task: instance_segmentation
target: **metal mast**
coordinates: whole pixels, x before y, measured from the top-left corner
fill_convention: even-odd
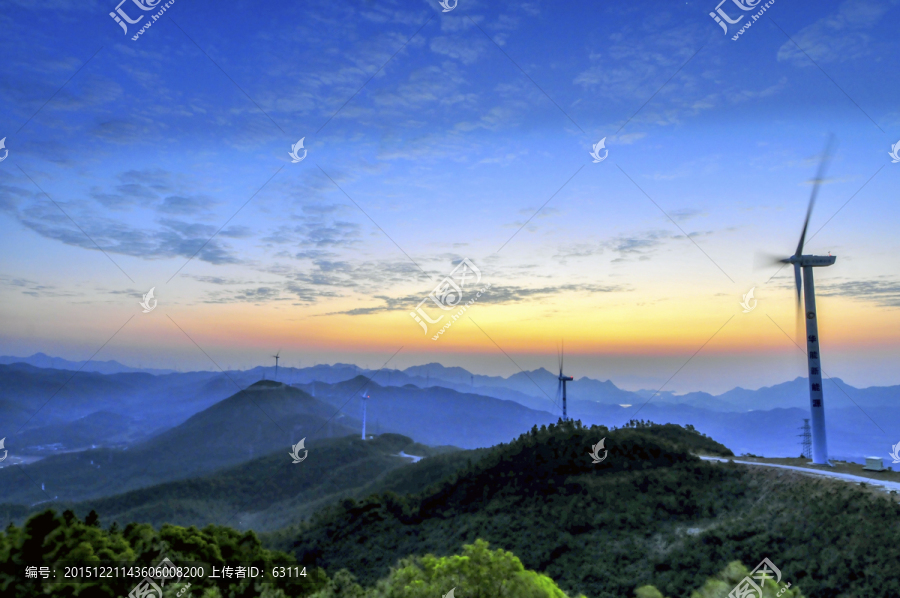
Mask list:
[[[812,440],[809,419],[804,419],[804,424],[800,429],[803,433],[799,436],[802,440],[801,444],[802,446],[802,456],[809,459],[812,459]]]
[[[564,345],[559,355],[559,366],[558,387],[557,396],[561,394],[562,402],[562,417],[563,421],[567,421],[567,404],[566,383],[569,381],[573,381],[573,377],[565,376],[563,373],[564,359]]]
[[[366,428],[367,406],[367,399],[369,398],[367,390],[362,393],[363,412],[362,425],[362,440],[365,441],[366,439]]]

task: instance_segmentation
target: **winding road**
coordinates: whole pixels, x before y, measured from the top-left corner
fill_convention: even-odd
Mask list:
[[[849,482],[858,483],[864,483],[874,486],[878,486],[888,490],[893,490],[900,491],[900,482],[893,482],[880,480],[847,474],[810,469],[801,467],[766,463],[743,461],[716,457],[700,456],[702,460],[727,463],[729,461],[736,463],[747,465],[769,467],[798,471],[803,473],[839,479]]]
[[[422,459],[423,457],[419,456],[409,455],[402,451],[401,451],[398,456],[411,459],[412,463],[416,463]]]

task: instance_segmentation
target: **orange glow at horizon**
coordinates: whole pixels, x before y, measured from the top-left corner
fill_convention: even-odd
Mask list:
[[[171,310],[173,319],[201,346],[240,346],[267,350],[280,348],[355,353],[392,353],[403,345],[405,353],[446,354],[497,354],[499,345],[502,351],[538,355],[554,354],[562,338],[567,354],[653,356],[693,353],[703,346],[703,352],[727,355],[795,351],[797,338],[792,304],[772,301],[745,314],[732,298],[715,297],[702,306],[690,298],[671,298],[651,303],[626,302],[620,297],[599,309],[590,299],[566,301],[562,310],[557,302],[536,302],[507,305],[474,305],[435,341],[431,339],[450,318],[446,315],[439,324],[430,325],[427,336],[405,308],[359,316],[343,315],[317,315],[312,308],[277,305],[210,305]],[[820,333],[827,344],[837,348],[889,346],[896,343],[896,335],[890,331],[900,329],[900,310],[884,310],[871,304],[830,296],[819,304]],[[153,325],[141,319],[140,327],[161,341],[173,331],[151,330],[162,325],[179,331],[162,317]]]

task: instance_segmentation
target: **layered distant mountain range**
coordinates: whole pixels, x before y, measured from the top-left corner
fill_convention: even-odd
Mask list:
[[[305,433],[327,423],[326,436],[360,431],[362,414],[361,392],[368,393],[368,429],[370,433],[398,433],[427,446],[448,445],[469,449],[507,442],[532,426],[556,422],[562,413],[556,394],[557,376],[544,368],[507,377],[473,375],[464,369],[431,364],[400,370],[373,371],[346,364],[278,369],[278,387],[257,389],[252,397],[245,389],[274,375],[274,367],[239,371],[160,372],[134,371],[116,362],[103,362],[104,373],[89,370],[96,364],[71,362],[39,354],[26,358],[3,357],[0,374],[0,435],[13,458],[0,465],[43,459],[33,467],[48,467],[66,451],[105,450],[146,450],[161,455],[188,449],[197,461],[183,464],[183,476],[234,464],[280,447],[285,451],[303,436],[292,417],[310,417]],[[807,382],[803,378],[755,390],[737,388],[717,396],[699,392],[679,394],[621,390],[611,382],[584,377],[569,383],[568,415],[585,423],[620,426],[632,419],[691,425],[742,455],[797,456],[800,452],[800,428],[808,414]],[[900,412],[893,406],[900,398],[900,386],[857,389],[833,378],[826,383],[826,422],[831,456],[859,461],[869,454],[887,458],[893,444],[900,442]],[[174,473],[164,469],[150,476],[156,483],[172,478]],[[112,476],[110,484],[125,487],[122,476]],[[310,404],[308,415],[296,411],[305,401]],[[93,491],[87,486],[76,494],[90,495]],[[55,368],[39,367],[37,363],[54,363]],[[259,409],[271,399],[276,407]],[[282,403],[291,403],[290,411],[282,412]],[[283,399],[268,397],[283,392]]]
[[[543,368],[519,372],[508,377],[477,375],[459,367],[445,367],[437,362],[405,369],[368,370],[355,365],[338,363],[304,368],[278,367],[278,380],[290,384],[339,383],[361,375],[370,377],[381,386],[401,386],[412,384],[419,387],[438,386],[459,391],[515,401],[535,409],[552,411],[556,400],[557,375]],[[779,384],[754,390],[737,387],[717,396],[704,392],[692,392],[680,395],[669,391],[646,390],[630,391],[619,388],[610,380],[602,381],[583,376],[568,384],[568,399],[616,405],[640,405],[650,399],[655,403],[683,404],[715,411],[732,411],[741,412],[782,408],[808,408],[809,397],[806,378],[801,377]],[[180,372],[172,370],[129,367],[116,361],[74,362],[40,353],[27,357],[0,356],[0,364],[22,363],[45,369],[72,370],[104,374],[145,373],[171,380],[225,380],[229,377],[243,386],[261,379],[273,379],[276,368],[259,366],[248,370]],[[830,378],[824,389],[830,403],[837,401],[840,406],[892,406],[900,402],[900,386],[856,388],[845,383],[839,378]]]

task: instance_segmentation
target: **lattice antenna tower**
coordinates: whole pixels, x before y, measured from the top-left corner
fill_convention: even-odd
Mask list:
[[[810,419],[804,419],[804,425],[799,429],[803,432],[798,436],[801,438],[802,454],[803,458],[812,459],[812,439],[810,423]]]

